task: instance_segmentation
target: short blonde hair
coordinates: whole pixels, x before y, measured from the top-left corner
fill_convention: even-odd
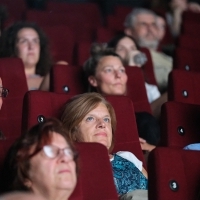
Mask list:
[[[61,120],[69,135],[69,139],[80,142],[81,140],[80,136],[78,134],[78,127],[81,122],[85,116],[99,105],[99,103],[103,103],[106,107],[107,108],[111,118],[112,135],[112,139],[111,146],[109,149],[110,152],[113,148],[114,144],[114,133],[116,129],[116,117],[114,109],[112,106],[101,94],[92,92],[94,93],[85,93],[78,95],[74,97],[68,101],[64,107],[63,114],[62,112]]]

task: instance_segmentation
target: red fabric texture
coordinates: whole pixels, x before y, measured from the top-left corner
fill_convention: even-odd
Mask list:
[[[199,82],[200,78],[200,73],[194,72],[190,72],[176,69],[169,73],[168,92],[168,98],[170,101],[174,101],[186,103],[196,104],[200,104],[200,86]]]
[[[9,89],[9,93],[7,97],[3,100],[3,105],[0,114],[0,129],[3,133],[4,135],[7,139],[11,138],[15,138],[19,136],[21,133],[21,120],[22,112],[23,98],[25,94],[28,90],[24,69],[24,67],[21,59],[17,58],[4,58],[0,59],[0,78],[1,76],[3,82],[3,86],[8,89]]]
[[[68,65],[54,65],[54,67],[52,68],[50,81],[51,89],[52,92],[62,93],[69,94],[77,94],[84,93],[86,90],[86,88],[84,84],[83,69],[80,67]],[[68,91],[64,91],[65,86],[66,87],[68,88]]]
[[[180,149],[158,147],[152,151],[149,156],[148,165],[148,170],[149,190],[148,188],[149,196],[149,200],[157,200],[182,199],[180,200],[196,199],[199,193],[200,181],[199,176],[200,178],[200,159],[198,159],[200,155],[200,151],[188,151]],[[179,187],[177,191],[171,190],[170,185],[170,181],[175,180]]]
[[[200,114],[200,105],[196,105],[177,102],[170,101],[165,103],[162,107],[161,113],[161,145],[164,146],[182,148],[189,144],[196,143],[200,142],[200,128],[199,124]],[[179,133],[178,129],[183,128],[184,132],[183,136]]]
[[[142,112],[146,111],[147,112],[152,113],[149,102],[148,101],[145,85],[144,75],[143,74],[141,69],[137,67],[126,67],[126,72],[128,77],[127,86],[127,95],[133,102],[134,108],[136,112]]]

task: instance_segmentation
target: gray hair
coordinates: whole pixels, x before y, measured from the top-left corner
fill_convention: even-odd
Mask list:
[[[154,16],[156,20],[156,14],[152,11],[148,9],[140,8],[135,8],[137,9],[133,9],[131,13],[129,13],[125,19],[125,20],[124,24],[125,28],[133,28],[135,25],[137,20],[137,16],[140,14],[149,14]]]

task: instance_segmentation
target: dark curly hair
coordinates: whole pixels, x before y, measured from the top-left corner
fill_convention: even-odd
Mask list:
[[[35,30],[39,36],[40,42],[40,57],[38,62],[36,66],[36,74],[43,76],[45,76],[49,71],[53,63],[51,55],[50,56],[49,43],[47,37],[45,34],[37,24],[32,22],[28,22],[18,21],[20,22],[16,22],[6,29],[3,32],[0,38],[0,56],[1,58],[6,57],[17,57],[15,49],[17,37],[18,32],[22,29],[25,28],[31,28]]]

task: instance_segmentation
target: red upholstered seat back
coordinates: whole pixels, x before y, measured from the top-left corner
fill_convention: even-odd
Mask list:
[[[143,161],[143,156],[139,141],[139,137],[138,134],[134,108],[133,106],[133,102],[128,97],[124,96],[107,96],[106,99],[111,103],[114,108],[116,115],[117,122],[117,126],[115,134],[115,145],[113,151],[113,152],[122,151],[129,151],[133,153],[136,157],[142,161]]]
[[[141,69],[137,67],[126,67],[126,72],[128,77],[127,86],[127,95],[133,102],[134,108],[136,112],[143,112],[145,111],[151,113],[151,110],[150,105],[148,101],[145,85],[145,82],[143,74]]]
[[[188,151],[180,149],[165,148],[158,147],[150,153],[148,161],[148,172],[149,186],[148,190],[149,196],[149,200],[157,200],[182,199],[180,200],[199,199],[197,197],[199,193],[200,183],[200,159],[198,159],[200,156],[200,151]]]
[[[10,138],[14,138],[18,137],[21,133],[21,123],[22,111],[23,99],[24,95],[28,90],[28,88],[25,75],[24,67],[21,59],[17,58],[1,58],[0,61],[0,78],[1,76],[3,82],[3,86],[9,89],[9,93],[7,97],[3,100],[3,104],[2,108],[0,112],[0,129],[3,133],[7,139]]]
[[[50,90],[53,92],[69,94],[78,94],[83,93],[86,91],[86,87],[84,84],[84,78],[83,69],[84,68],[75,66],[67,65],[54,65],[53,69],[52,67],[50,82],[51,88]]]
[[[143,70],[145,81],[150,84],[157,85],[157,82],[155,77],[153,63],[149,49],[145,48],[140,48],[140,52],[141,51],[146,54],[147,58],[147,61],[142,68]]]
[[[84,200],[94,199],[97,200],[117,200],[118,198],[114,182],[111,166],[108,155],[108,151],[107,150],[103,145],[96,143],[77,143],[76,147],[79,153],[79,169],[78,184],[74,192],[70,198],[68,199],[73,200],[74,200],[78,198]]]
[[[115,147],[113,152],[122,151],[130,151],[134,153],[140,160],[143,160],[143,157],[139,141],[136,122],[135,119],[133,104],[131,100],[127,97],[123,96],[106,96],[107,100],[112,104],[115,110],[117,118],[118,123],[117,124],[115,143]],[[46,117],[59,117],[61,113],[63,107],[66,101],[74,95],[58,94],[49,92],[35,91],[31,91],[26,94],[24,100],[23,112],[22,127],[23,132],[28,129],[32,126],[38,123],[38,120],[44,119]]]
[[[199,52],[200,48],[200,42],[198,38],[190,35],[180,35],[178,39],[178,43],[177,46],[183,48],[185,48],[193,50],[198,50]]]
[[[173,70],[169,75],[168,92],[168,99],[172,101],[176,101],[186,103],[196,104],[200,104],[200,86],[199,82],[200,78],[200,73],[196,72],[191,72],[175,69],[177,70]]]
[[[161,114],[161,133],[162,131],[161,138],[161,145],[164,146],[175,147],[182,148],[189,144],[200,142],[200,105],[189,104],[177,102],[170,101],[165,103],[162,107]]]
[[[73,13],[77,14],[78,13],[82,16],[86,18],[88,23],[89,24],[97,26],[101,25],[102,23],[101,15],[100,10],[98,6],[98,4],[92,3],[78,3],[54,2],[48,2],[47,5],[47,10],[51,12],[58,12],[69,13]]]
[[[73,30],[69,27],[65,25],[56,25],[52,26],[44,26],[43,29],[45,32],[49,40],[51,53],[55,62],[58,61],[63,60],[71,64],[73,63],[73,54],[75,46],[75,41],[74,34]]]
[[[195,71],[199,72],[200,70],[200,62],[199,51],[189,49],[185,48],[176,48],[175,53],[173,67],[175,69],[180,69],[188,71]]]

